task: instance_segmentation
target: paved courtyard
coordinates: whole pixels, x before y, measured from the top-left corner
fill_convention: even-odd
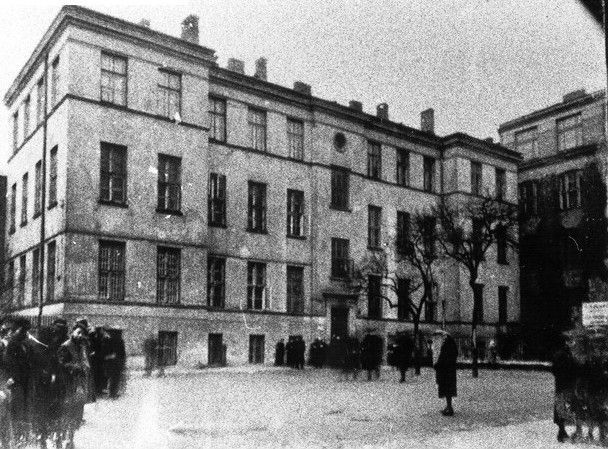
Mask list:
[[[437,395],[432,371],[427,369],[417,378],[410,373],[406,384],[398,384],[398,372],[384,370],[379,381],[367,382],[361,374],[357,381],[343,380],[336,371],[307,369],[303,372],[287,369],[230,368],[169,375],[163,379],[144,378],[138,373],[131,376],[126,393],[117,400],[102,400],[86,407],[86,423],[76,436],[77,449],[100,448],[138,448],[303,447],[425,447],[448,448],[490,447],[494,449],[505,447],[558,447],[551,418],[553,380],[549,373],[512,371],[481,371],[479,379],[472,379],[469,371],[460,371],[458,375],[459,395],[455,402],[455,417],[443,417],[439,412],[444,405]]]

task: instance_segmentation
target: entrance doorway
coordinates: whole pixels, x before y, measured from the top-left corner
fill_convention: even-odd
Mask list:
[[[331,330],[330,328],[332,342],[336,337],[339,337],[343,340],[344,338],[348,337],[349,333],[348,325],[349,311],[349,307],[339,306],[332,306],[331,309]]]
[[[224,365],[223,342],[223,335],[216,333],[210,333],[208,341],[208,365],[213,366],[220,366]]]

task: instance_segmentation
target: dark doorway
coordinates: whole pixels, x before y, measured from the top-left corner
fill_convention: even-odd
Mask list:
[[[332,341],[335,337],[339,337],[342,339],[348,337],[348,324],[349,308],[341,306],[336,306],[331,308],[331,335]]]
[[[249,363],[256,364],[264,364],[265,340],[265,335],[254,335],[250,335],[249,348]]]
[[[223,334],[218,334],[213,333],[209,334],[208,345],[208,365],[213,366],[224,366],[223,341]]]

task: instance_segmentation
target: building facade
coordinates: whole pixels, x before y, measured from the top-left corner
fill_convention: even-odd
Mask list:
[[[168,364],[270,363],[278,339],[301,334],[306,341],[374,331],[387,337],[412,325],[384,303],[370,305],[366,297],[354,296],[343,287],[355,262],[395,237],[399,218],[446,199],[499,193],[505,201],[516,202],[518,154],[499,145],[462,134],[441,137],[434,135],[432,109],[422,112],[422,131],[390,121],[387,104],[379,104],[376,115],[365,114],[359,101],[344,106],[312,96],[310,86],[297,81],[291,89],[267,82],[265,59],[258,59],[254,76],[245,75],[242,61],[230,60],[226,69],[218,66],[214,52],[198,44],[198,20],[193,15],[184,20],[182,39],[79,7],[64,6],[4,98],[14,123],[14,151],[9,161],[6,266],[13,264],[11,305],[22,314],[35,315],[41,303],[43,316],[87,316],[92,323],[122,330],[130,355],[140,354],[143,338],[157,335],[166,351]],[[479,334],[490,339],[499,327],[519,321],[518,261],[516,253],[497,264],[494,252],[482,269],[480,283],[484,283],[484,319]],[[469,335],[473,301],[463,272],[450,267],[442,270],[438,305],[430,309],[423,329],[437,328],[441,321],[462,337]]]
[[[561,102],[520,117],[501,125],[499,131],[502,145],[522,153],[524,160],[519,168],[519,186],[520,204],[522,324],[528,341],[546,343],[552,341],[555,334],[569,328],[580,316],[581,303],[587,301],[604,301],[608,292],[606,288],[606,179],[605,100],[603,91],[588,94],[583,89],[566,95]],[[539,353],[547,353],[544,345],[533,344]]]

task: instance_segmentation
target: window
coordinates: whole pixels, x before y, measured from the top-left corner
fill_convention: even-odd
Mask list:
[[[158,155],[158,162],[159,166],[158,171],[158,202],[157,209],[161,212],[168,212],[179,213],[181,208],[181,158],[164,155]]]
[[[474,258],[483,260],[484,255],[483,254],[482,242],[483,238],[483,221],[479,218],[472,218],[472,230],[471,234],[473,255]]]
[[[333,167],[331,174],[331,207],[336,209],[347,210],[349,206],[349,172],[345,169]]]
[[[381,214],[382,210],[380,207],[369,205],[368,208],[368,248],[381,248]]]
[[[382,316],[381,289],[381,277],[376,275],[368,275],[368,318],[376,319],[380,319]]]
[[[210,131],[210,138],[215,141],[226,142],[226,100],[213,97],[209,97],[209,109]]]
[[[580,171],[574,170],[561,174],[559,181],[559,189],[560,193],[559,198],[559,205],[561,210],[565,210],[578,207],[581,205],[581,182],[582,172]]]
[[[50,85],[51,91],[50,93],[51,97],[51,107],[57,105],[58,95],[59,79],[60,75],[59,70],[59,57],[56,57],[53,61],[51,67],[51,87]]]
[[[291,266],[287,266],[287,312],[291,314],[298,314],[300,315],[304,313],[304,271],[303,267]]]
[[[423,187],[424,191],[430,192],[434,192],[435,178],[435,159],[428,157],[424,157],[423,162]]]
[[[302,160],[304,157],[304,127],[303,122],[297,120],[291,119],[287,119],[287,131],[289,152],[289,156],[294,159]]]
[[[473,288],[474,312],[475,322],[479,323],[483,323],[484,319],[483,294],[483,290],[484,286],[483,284],[474,284]]]
[[[411,319],[410,306],[410,299],[409,294],[410,280],[402,278],[397,278],[397,301],[398,299],[397,308],[397,317],[399,321],[406,321]]]
[[[14,298],[14,290],[15,268],[15,260],[13,259],[7,264],[7,268],[5,288],[6,295],[5,300],[3,305],[12,305]]]
[[[348,278],[350,275],[351,262],[349,256],[349,239],[332,238],[331,243],[331,276],[335,278]]]
[[[40,300],[40,262],[41,264],[40,255],[40,249],[36,248],[33,252],[32,280],[32,304],[39,304]]]
[[[558,151],[563,151],[577,147],[582,145],[582,130],[581,113],[557,120],[556,124],[557,128],[557,141]]]
[[[180,288],[181,252],[178,248],[158,247],[157,252],[157,303],[162,304],[178,304],[180,301]]]
[[[402,255],[407,253],[408,249],[410,236],[410,214],[406,212],[402,211],[397,211],[397,221],[396,246],[397,253]]]
[[[207,260],[207,302],[208,306],[222,308],[225,306],[225,269],[226,259],[224,258],[210,256]]]
[[[11,187],[10,217],[9,215],[10,224],[9,233],[14,233],[16,228],[15,222],[16,220],[16,204],[17,188],[17,184],[15,182]]]
[[[127,167],[127,148],[123,146],[102,142],[100,154],[100,201],[105,203],[121,205],[126,205]]]
[[[475,161],[471,161],[471,193],[474,195],[482,195],[482,164]]]
[[[539,156],[538,147],[538,129],[535,127],[524,130],[515,133],[515,150],[521,153],[527,158],[533,158]]]
[[[222,227],[226,226],[226,176],[216,173],[210,173],[209,178],[208,205],[208,222],[210,226],[218,226]]]
[[[367,174],[369,178],[376,179],[381,179],[381,146],[378,142],[368,141],[367,167]]]
[[[13,145],[14,151],[16,151],[19,145],[19,111],[17,110],[13,115]]]
[[[57,203],[57,153],[58,149],[56,145],[50,152],[49,189],[49,203],[48,207],[50,208],[54,207]]]
[[[254,364],[264,364],[265,342],[265,335],[255,335],[251,334],[249,340],[249,363]]]
[[[46,295],[46,301],[51,303],[54,299],[55,289],[56,263],[56,243],[57,242],[53,241],[47,244],[47,272]]]
[[[37,83],[37,122],[38,124],[42,123],[45,117],[45,81],[43,76]]]
[[[502,264],[508,264],[507,259],[507,229],[503,226],[499,226],[496,230],[497,255],[497,263]]]
[[[126,106],[127,94],[127,58],[106,53],[101,53],[101,101],[119,105]]]
[[[248,121],[250,136],[250,147],[256,150],[262,151],[266,151],[266,113],[265,111],[253,108],[249,108],[248,113]]]
[[[248,264],[247,287],[247,309],[263,310],[266,306],[266,263],[250,262]]]
[[[526,181],[521,183],[519,187],[519,191],[520,213],[523,215],[531,214],[533,215],[537,213],[538,207],[538,183],[535,181]]]
[[[158,339],[159,349],[158,347],[159,364],[162,366],[171,366],[177,364],[177,350],[178,332],[158,331]]]
[[[42,165],[41,161],[38,161],[35,166],[35,186],[34,209],[34,218],[41,214],[42,204]]]
[[[423,246],[426,259],[435,257],[436,227],[436,219],[433,217],[425,217],[424,219],[422,233]]]
[[[396,180],[397,184],[404,186],[409,186],[410,167],[410,163],[409,152],[405,150],[401,149],[396,149]]]
[[[181,75],[176,73],[160,69],[159,70],[160,81],[158,85],[159,103],[159,114],[170,119],[180,119],[181,111]]]
[[[504,200],[506,196],[506,173],[504,169],[496,168],[495,171],[495,195],[498,200]]]
[[[29,94],[25,99],[24,104],[24,115],[23,134],[24,138],[28,136],[29,135],[30,123],[30,119],[31,99]]]
[[[28,195],[28,173],[25,173],[22,178],[22,190],[21,213],[21,226],[27,225],[27,217]]]
[[[291,237],[299,237],[303,236],[304,216],[304,192],[302,191],[287,189],[287,235]]]
[[[498,286],[498,324],[501,325],[506,324],[508,320],[507,309],[508,290],[509,290],[507,286]]]
[[[25,301],[26,277],[27,273],[26,262],[27,262],[25,253],[20,256],[19,277],[19,283],[18,294],[17,305],[24,305]]]
[[[125,243],[113,241],[99,241],[99,248],[98,285],[98,299],[106,301],[117,301],[124,300],[125,296]]]
[[[248,231],[254,232],[265,233],[266,231],[266,184],[249,181],[248,200]]]

